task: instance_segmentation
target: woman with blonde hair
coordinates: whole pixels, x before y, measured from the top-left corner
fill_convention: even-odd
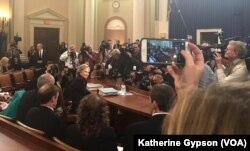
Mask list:
[[[181,69],[175,65],[169,66],[167,67],[169,72],[175,79],[175,85],[178,96],[177,102],[170,112],[170,117],[164,121],[162,128],[163,134],[250,134],[250,98],[250,84],[245,83],[222,85],[218,86],[212,85],[203,90],[198,90],[198,83],[204,69],[204,59],[202,54],[198,47],[190,43],[189,42],[189,47],[193,54],[193,58],[190,53],[186,51],[181,52],[185,59],[185,65],[183,69]]]
[[[207,89],[203,90],[194,90],[191,94],[187,95],[181,99],[179,99],[177,104],[171,112],[171,116],[169,121],[165,121],[164,135],[165,134],[227,134],[225,135],[232,134],[250,134],[250,84],[246,85],[238,84],[233,84],[221,86],[210,85]]]
[[[82,98],[90,93],[87,89],[87,79],[89,75],[90,69],[88,65],[87,64],[83,64],[79,66],[77,70],[77,74],[78,76],[71,81],[65,89],[64,92],[65,99],[73,101],[72,102],[72,107],[71,112],[74,113],[76,112],[77,107],[79,103]]]
[[[77,122],[77,123],[68,127],[67,131],[66,142],[71,145],[79,149],[89,151],[117,151],[116,142],[115,132],[113,128],[109,126],[109,111],[108,106],[106,102],[101,96],[95,94],[92,94],[85,96],[81,101],[78,107],[77,112],[78,117]]]
[[[8,71],[9,62],[9,58],[5,57],[2,57],[0,61],[0,65],[1,73],[4,73]]]

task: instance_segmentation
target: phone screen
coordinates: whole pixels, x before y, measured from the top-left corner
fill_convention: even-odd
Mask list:
[[[170,64],[174,63],[178,64],[182,64],[184,63],[184,59],[180,53],[181,50],[185,50],[186,42],[186,41],[182,40],[178,40],[158,39],[142,39],[141,43],[142,47],[142,60],[144,63],[159,64]]]

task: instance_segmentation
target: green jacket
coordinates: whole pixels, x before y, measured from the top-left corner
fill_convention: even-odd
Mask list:
[[[20,91],[16,91],[14,95],[9,102],[9,106],[0,113],[11,118],[15,119],[16,117],[17,108],[18,108],[21,98],[25,92],[25,90],[18,90]]]

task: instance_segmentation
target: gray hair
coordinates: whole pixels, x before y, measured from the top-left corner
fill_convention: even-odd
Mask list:
[[[234,46],[234,50],[238,56],[239,58],[244,59],[245,58],[247,54],[247,50],[246,45],[245,43],[240,41],[236,41],[232,40],[233,41],[229,41],[229,45],[230,45]]]
[[[55,82],[55,78],[50,74],[44,74],[40,76],[37,81],[37,87],[39,88],[46,84],[54,84]]]
[[[115,49],[111,52],[111,56],[117,55],[121,55],[119,54],[121,53],[119,49]]]

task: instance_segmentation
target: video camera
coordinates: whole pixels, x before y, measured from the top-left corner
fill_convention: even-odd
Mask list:
[[[102,52],[106,49],[109,49],[109,45],[107,41],[103,40],[100,45],[98,50],[100,51],[98,52]]]
[[[132,46],[136,43],[125,43],[121,48],[121,50],[119,51],[124,52],[128,52],[133,53],[134,49],[134,46]]]
[[[16,33],[16,35],[14,37],[14,41],[17,47],[19,41],[22,41],[22,39],[19,35],[18,37],[18,33]]]
[[[203,53],[205,60],[209,60],[214,58],[213,57],[214,51],[221,54],[221,56],[224,56],[225,52],[225,50],[229,42],[230,41],[232,40],[237,41],[241,41],[245,43],[246,45],[246,47],[248,51],[248,53],[246,57],[250,57],[250,36],[243,36],[233,37],[225,39],[221,39],[221,38],[223,36],[219,35],[218,33],[218,36],[221,36],[221,37],[220,37],[219,37],[222,43],[221,44],[217,44],[211,45],[204,47],[198,45],[198,46],[202,51],[203,49]]]

